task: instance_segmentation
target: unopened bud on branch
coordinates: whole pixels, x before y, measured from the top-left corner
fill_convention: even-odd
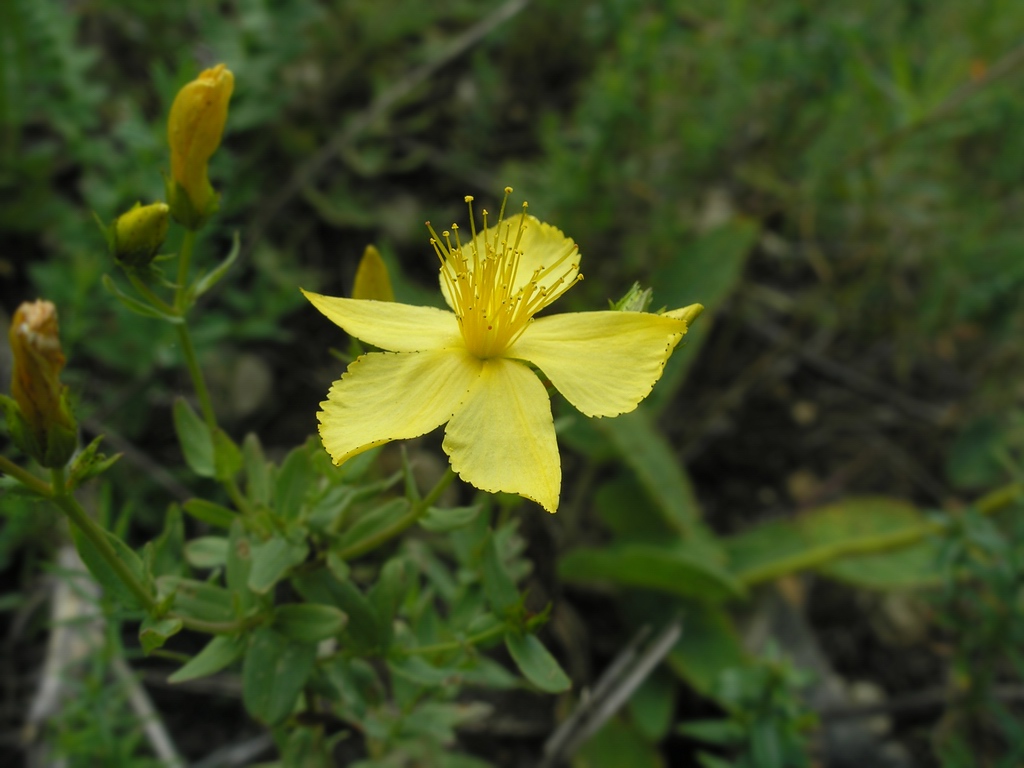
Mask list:
[[[130,267],[143,267],[149,264],[158,253],[167,235],[169,220],[169,206],[164,203],[156,203],[144,206],[137,202],[134,207],[117,218],[114,223],[111,245],[115,258],[124,265]]]
[[[171,176],[168,180],[168,201],[172,214],[177,221],[190,229],[198,229],[217,208],[217,195],[210,184],[207,171],[208,161],[219,146],[227,117],[228,105],[234,86],[234,75],[222,63],[203,72],[179,91],[172,106],[168,122],[168,136],[171,152]]]
[[[12,439],[22,450],[44,466],[50,468],[64,467],[77,446],[77,425],[68,405],[66,389],[58,379],[66,361],[59,340],[56,308],[50,301],[24,302],[13,315],[9,334],[13,357],[12,397],[3,400]]]

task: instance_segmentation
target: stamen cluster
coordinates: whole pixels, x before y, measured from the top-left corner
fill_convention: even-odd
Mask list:
[[[488,210],[482,210],[483,231],[477,232],[472,208],[473,196],[465,196],[470,215],[471,241],[464,245],[461,241],[458,225],[454,224],[439,237],[428,221],[430,241],[441,263],[441,273],[468,350],[480,359],[499,357],[523,333],[534,314],[557,299],[582,278],[576,260],[577,246],[571,242],[547,264],[539,264],[526,280],[519,274],[525,256],[520,246],[528,226],[537,221],[527,215],[527,202],[523,203],[522,213],[508,221],[504,217],[506,204],[512,188],[507,186],[496,225],[488,229]]]

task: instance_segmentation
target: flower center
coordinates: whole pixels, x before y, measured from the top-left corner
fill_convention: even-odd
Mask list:
[[[575,258],[577,246],[567,239],[565,247],[554,253],[550,263],[538,265],[528,277],[520,272],[525,253],[520,248],[525,231],[535,219],[528,218],[524,201],[522,213],[508,220],[504,218],[506,203],[513,188],[506,186],[497,224],[488,229],[488,211],[482,210],[483,231],[477,232],[474,221],[471,195],[465,198],[469,210],[472,237],[469,243],[462,244],[457,223],[439,237],[427,221],[432,244],[441,263],[441,274],[468,350],[480,359],[499,357],[524,331],[534,314],[557,299],[582,278]]]

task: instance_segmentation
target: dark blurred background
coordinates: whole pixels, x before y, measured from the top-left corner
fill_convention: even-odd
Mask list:
[[[91,212],[108,221],[136,202],[163,198],[160,170],[168,167],[164,120],[177,89],[204,68],[224,61],[237,78],[224,141],[210,168],[214,186],[223,193],[221,212],[201,236],[197,262],[210,266],[239,231],[243,250],[234,272],[197,311],[193,330],[224,424],[236,437],[256,430],[270,450],[283,451],[314,433],[317,405],[343,365],[327,353],[346,339],[306,304],[297,287],[346,295],[364,245],[376,243],[390,265],[400,301],[437,304],[436,265],[422,222],[464,220],[463,195],[494,204],[507,183],[535,214],[578,240],[586,280],[560,301],[560,309],[602,309],[637,281],[654,288],[654,308],[702,302],[707,308],[646,405],[708,525],[721,536],[856,495],[877,494],[947,511],[1013,476],[1022,430],[1024,235],[1020,181],[1024,173],[1024,5],[1012,0],[898,0],[730,2],[383,0],[237,0],[154,3],[147,0],[1,0],[0,5],[0,308],[5,322],[20,301],[43,297],[58,304],[71,384],[88,438],[102,432],[126,456],[117,472],[115,503],[133,505],[133,525],[151,534],[184,477],[151,469],[181,464],[169,414],[172,397],[188,389],[169,327],[125,313],[99,282],[113,268]],[[605,662],[632,632],[608,595],[564,593],[556,575],[557,555],[580,543],[613,540],[623,529],[607,508],[631,480],[587,449],[591,426],[578,419],[565,428],[563,514],[525,521],[538,577],[578,624],[560,635],[577,680]],[[850,586],[803,580],[790,596],[833,673],[869,681],[886,696],[914,693],[945,679],[941,647],[926,644],[927,620]],[[46,556],[40,520],[4,498],[8,515],[0,534],[0,566],[12,594]],[[889,727],[908,765],[937,765],[930,735],[942,708],[925,706]],[[911,625],[910,642],[879,633],[876,622],[889,609]],[[692,765],[679,740],[659,748],[668,765]],[[684,714],[707,707],[683,687],[672,696]],[[18,718],[4,712],[9,735]]]

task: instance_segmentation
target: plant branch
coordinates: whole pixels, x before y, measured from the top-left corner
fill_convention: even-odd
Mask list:
[[[349,560],[367,553],[375,549],[403,532],[415,523],[440,497],[456,476],[450,465],[444,474],[430,492],[424,498],[412,505],[407,513],[387,527],[367,537],[348,546],[337,553],[342,560]]]
[[[450,641],[408,649],[403,649],[403,654],[407,656],[422,655],[431,655],[447,653],[483,643],[501,636],[509,629],[503,622],[491,628],[462,639]]]
[[[793,572],[815,568],[845,556],[870,554],[909,546],[923,540],[926,536],[944,531],[948,527],[946,523],[936,521],[922,523],[897,531],[821,546],[787,559],[757,567],[735,574],[736,578],[747,587],[775,579]],[[1011,483],[987,494],[976,501],[974,506],[981,514],[992,515],[1010,506],[1024,495],[1024,483]]]
[[[61,509],[86,537],[125,585],[136,597],[147,612],[152,613],[158,608],[157,600],[120,558],[107,538],[106,532],[86,513],[75,497],[67,492],[63,469],[52,469],[53,489],[50,499]]]
[[[0,455],[0,472],[15,478],[19,482],[26,487],[38,494],[49,499],[53,496],[53,490],[51,486],[44,481],[32,474],[4,456]]]
[[[156,308],[169,315],[173,315],[177,314],[176,309],[163,300],[130,269],[125,269],[124,271],[133,287]]]

